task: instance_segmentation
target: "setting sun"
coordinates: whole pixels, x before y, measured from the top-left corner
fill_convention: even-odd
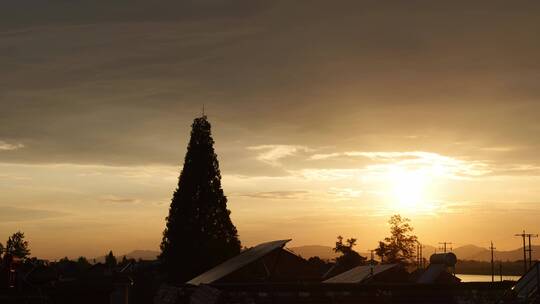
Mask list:
[[[405,210],[410,209],[415,209],[424,201],[424,191],[426,184],[426,178],[420,171],[416,171],[395,170],[397,171],[391,172],[390,179],[392,186],[392,194],[398,205],[399,209]]]

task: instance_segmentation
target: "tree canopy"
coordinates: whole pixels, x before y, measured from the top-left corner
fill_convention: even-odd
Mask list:
[[[80,267],[84,269],[90,268],[91,264],[89,262],[86,257],[82,256],[81,256],[77,259],[77,263],[79,266]]]
[[[354,251],[353,248],[356,244],[357,239],[353,238],[348,239],[343,243],[343,236],[338,236],[335,245],[333,249],[335,253],[341,253],[341,256],[337,257],[336,260],[337,265],[343,269],[350,269],[357,266],[364,264],[367,258],[361,256],[358,252]]]
[[[23,232],[18,231],[8,238],[6,245],[5,252],[10,255],[19,258],[25,258],[29,256],[30,252],[28,241],[24,240],[25,236]]]
[[[169,281],[184,282],[209,269],[240,252],[241,246],[236,229],[230,218],[230,212],[227,208],[227,199],[221,187],[221,176],[217,156],[213,149],[214,141],[211,135],[211,126],[205,115],[195,119],[192,125],[191,137],[188,145],[183,167],[179,179],[178,186],[173,196],[161,245],[161,253],[159,257],[168,276]]]
[[[112,268],[116,267],[117,263],[117,260],[112,251],[112,250],[106,255],[105,260],[105,264],[110,268]]]
[[[384,241],[379,242],[379,246],[375,251],[378,256],[381,257],[381,261],[388,263],[408,263],[413,261],[415,253],[415,249],[418,241],[416,236],[412,233],[414,229],[409,223],[410,219],[402,217],[398,214],[391,217],[388,223],[390,224],[390,236],[385,238]]]

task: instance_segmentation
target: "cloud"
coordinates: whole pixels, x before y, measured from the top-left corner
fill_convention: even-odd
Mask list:
[[[38,220],[61,217],[67,215],[67,213],[58,211],[38,209],[24,208],[9,206],[0,206],[0,222],[20,222]]]
[[[131,6],[85,0],[79,5],[69,5],[61,1],[11,1],[0,13],[1,34],[0,63],[3,72],[0,76],[0,137],[23,142],[33,147],[1,156],[4,163],[62,163],[122,165],[179,164],[189,135],[190,121],[199,114],[201,103],[207,104],[220,157],[234,147],[274,142],[306,146],[333,145],[345,150],[388,151],[422,150],[457,155],[481,154],[481,158],[539,164],[536,114],[539,110],[538,70],[534,60],[540,49],[540,44],[532,32],[524,33],[521,29],[534,27],[538,22],[535,3],[516,7],[508,15],[506,6],[455,1],[436,10],[429,3],[396,4],[347,1],[347,5],[329,5],[324,1],[176,1],[166,0],[153,5],[140,0]],[[469,30],[465,36],[454,25],[457,19]],[[501,153],[499,147],[523,147]],[[488,150],[471,150],[472,147],[496,147]],[[487,12],[478,19],[477,11]],[[265,160],[276,166],[271,157]],[[313,159],[329,157],[322,154]]]
[[[482,201],[463,201],[461,202],[440,202],[440,209],[437,213],[444,213],[471,214],[477,216],[481,214],[486,214],[507,215],[511,213],[518,214],[536,214],[540,212],[539,205],[540,207],[540,202],[520,202]]]
[[[293,145],[259,145],[257,146],[251,146],[246,148],[249,150],[258,151],[262,151],[256,157],[256,159],[265,163],[269,164],[273,166],[281,166],[280,160],[287,157],[292,156],[300,152],[309,152],[313,150],[305,146]]]
[[[540,166],[536,165],[526,164],[495,164],[493,171],[488,175],[493,176],[526,176],[533,177],[540,176]]]
[[[322,160],[326,159],[335,158],[344,155],[344,153],[339,153],[335,152],[337,153],[328,153],[314,154],[309,158],[312,160]]]
[[[308,180],[319,181],[334,181],[346,179],[356,178],[360,178],[362,173],[362,169],[305,169],[299,171],[298,174],[302,177]]]
[[[361,190],[350,188],[340,188],[332,187],[328,190],[328,194],[329,194],[338,198],[343,199],[351,199],[358,198],[362,195],[363,191]]]
[[[304,198],[308,193],[309,195],[309,191],[305,191],[299,190],[297,191],[278,191],[258,192],[242,194],[238,195],[241,196],[260,199],[297,199]]]
[[[18,143],[14,144],[10,143],[0,140],[0,151],[11,151],[21,149],[25,147],[25,145]]]
[[[407,151],[403,152],[397,151],[374,151],[369,152],[361,151],[348,151],[340,153],[314,154],[309,159],[316,160],[336,158],[340,157],[361,158],[367,158],[373,161],[375,164],[368,165],[364,168],[367,173],[385,172],[393,167],[405,170],[418,170],[429,171],[431,175],[440,176],[446,176],[456,178],[468,178],[489,175],[493,170],[489,164],[482,161],[474,160],[465,160],[443,155],[437,153],[421,151]]]
[[[128,204],[132,204],[139,203],[142,201],[139,199],[135,198],[118,196],[114,195],[108,195],[101,198],[102,203],[103,202],[113,203]]]

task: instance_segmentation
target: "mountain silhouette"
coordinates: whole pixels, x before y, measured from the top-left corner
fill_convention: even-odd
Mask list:
[[[452,249],[452,252],[461,260],[491,261],[491,254],[490,249],[470,244],[461,246]],[[318,256],[323,259],[333,259],[338,256],[333,250],[332,246],[316,245],[307,245],[287,248],[306,259],[313,256]],[[514,261],[523,260],[523,248],[517,248],[509,251],[502,251],[494,250],[494,256],[495,260],[506,261]],[[427,260],[434,252],[441,252],[441,250],[434,246],[429,245],[425,245],[423,251],[423,255]],[[540,259],[540,246],[533,246],[533,252],[532,256],[533,260]],[[363,256],[369,257],[369,252],[358,252]]]
[[[316,256],[320,257],[321,259],[325,259],[330,260],[335,258],[339,255],[333,251],[333,247],[321,245],[305,245],[307,246],[302,246],[287,248],[290,250],[306,259]]]
[[[288,248],[290,250],[306,259],[310,257],[317,256],[323,259],[331,260],[338,256],[333,250],[334,247],[322,245],[307,245]],[[491,257],[490,249],[470,244],[462,246],[457,247],[452,250],[460,260],[490,261]],[[495,260],[506,261],[515,261],[523,259],[523,248],[517,248],[509,251],[494,251]],[[121,259],[124,255],[129,258],[148,260],[155,260],[160,251],[146,250],[134,250],[128,253],[116,255],[117,259]],[[425,245],[422,253],[427,260],[435,251],[440,252],[435,246]],[[540,259],[540,246],[533,246],[533,259]],[[95,258],[97,262],[105,262],[105,255]],[[369,252],[359,252],[361,255],[369,258]]]
[[[161,253],[159,251],[147,250],[134,250],[130,252],[125,254],[115,254],[117,260],[121,260],[123,256],[126,256],[126,258],[131,259],[140,260],[138,259],[147,260],[156,260],[158,255]],[[105,255],[94,258],[97,264],[98,263],[104,263],[105,261]],[[90,262],[93,262],[94,259],[89,259]]]

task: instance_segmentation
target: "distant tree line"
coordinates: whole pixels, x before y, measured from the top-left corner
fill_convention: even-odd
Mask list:
[[[456,267],[456,273],[465,274],[491,275],[491,262],[485,261],[463,260],[458,260]],[[523,273],[523,260],[519,261],[495,261],[495,270],[494,272],[496,279],[501,271],[503,275],[512,275],[521,276]]]
[[[338,236],[333,251],[341,254],[332,261],[325,261],[318,257],[312,257],[307,261],[321,269],[329,269],[325,264],[332,263],[341,271],[344,271],[360,265],[384,263],[399,263],[407,265],[415,262],[417,240],[417,236],[412,233],[414,229],[410,224],[410,220],[399,215],[393,215],[388,222],[390,225],[390,235],[380,242],[375,252],[381,261],[369,260],[365,257],[361,256],[358,252],[353,249],[357,244],[357,238],[349,238],[345,240],[342,236]]]
[[[27,263],[31,263],[36,265],[43,264],[43,261],[38,259],[35,257],[29,257],[30,251],[29,242],[25,240],[24,232],[18,231],[9,236],[5,246],[0,241],[0,262],[8,259],[12,260],[14,257]],[[131,262],[135,262],[135,259],[129,259],[124,255],[119,263],[111,250],[105,257],[104,264],[109,268],[122,267]],[[92,265],[85,256],[81,256],[75,260],[70,260],[67,256],[54,263],[60,264],[73,263],[82,269],[87,269]]]

